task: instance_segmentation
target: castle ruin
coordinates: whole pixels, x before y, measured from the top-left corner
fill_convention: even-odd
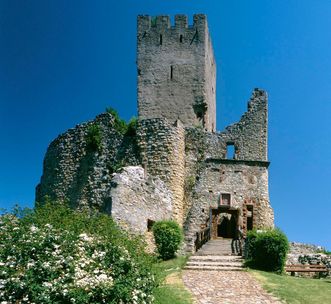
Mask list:
[[[45,156],[43,176],[36,192],[36,200],[41,203],[48,197],[59,202],[66,201],[74,208],[92,208],[110,214],[121,226],[138,233],[147,235],[153,222],[162,219],[174,219],[183,226],[187,251],[194,251],[198,234],[207,228],[212,238],[222,237],[232,238],[237,222],[241,220],[245,233],[249,229],[274,227],[273,211],[270,205],[268,187],[267,128],[268,118],[267,93],[255,88],[248,103],[248,108],[239,121],[220,132],[216,132],[216,67],[211,40],[205,15],[194,15],[194,23],[190,26],[185,15],[176,15],[175,24],[171,25],[169,16],[138,16],[137,50],[138,98],[138,122],[135,134],[122,134],[116,128],[115,118],[109,113],[100,114],[94,121],[81,124],[61,135],[51,143]],[[99,125],[101,132],[101,148],[97,151],[89,151],[86,138],[90,125]]]

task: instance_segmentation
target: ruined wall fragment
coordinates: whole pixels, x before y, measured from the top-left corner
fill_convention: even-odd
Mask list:
[[[104,211],[108,209],[109,187],[113,172],[126,165],[136,165],[140,163],[139,156],[137,153],[135,138],[131,137],[126,137],[117,130],[114,117],[110,113],[105,113],[98,116],[92,121],[86,123],[80,124],[57,137],[49,146],[44,159],[43,172],[40,183],[37,187],[36,192],[36,201],[41,203],[45,201],[46,197],[60,202],[67,201],[73,207],[81,208],[86,207]],[[93,124],[99,127],[101,136],[100,149],[96,150],[89,149],[87,141],[88,131]]]

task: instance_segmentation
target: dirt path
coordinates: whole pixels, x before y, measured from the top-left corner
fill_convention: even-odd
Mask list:
[[[183,272],[183,281],[185,285],[191,292],[195,300],[194,303],[199,304],[246,304],[278,304],[282,303],[281,301],[266,292],[255,278],[246,271],[193,271],[187,270]]]

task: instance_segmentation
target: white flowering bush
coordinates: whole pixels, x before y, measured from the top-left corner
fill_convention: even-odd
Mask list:
[[[84,232],[80,229],[72,230],[60,228],[53,224],[34,221],[35,214],[20,219],[11,214],[0,215],[0,303],[63,303],[153,303],[153,290],[157,285],[152,274],[149,270],[148,258],[141,253],[135,242],[128,240],[118,239],[121,234],[117,229],[113,241],[111,233],[98,233]],[[87,217],[96,222],[95,218]],[[106,222],[103,216],[101,221]]]

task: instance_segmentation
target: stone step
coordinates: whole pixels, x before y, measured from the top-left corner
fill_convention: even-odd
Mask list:
[[[217,244],[219,245],[213,244],[215,245],[209,244],[204,245],[202,248],[209,248],[207,247],[212,248],[231,248],[231,245],[223,245]]]
[[[221,255],[208,255],[202,256],[194,255],[189,258],[190,261],[198,260],[201,261],[238,261],[243,262],[244,260],[241,256],[231,255],[230,256],[226,255],[227,256]]]
[[[214,247],[219,248],[231,248],[231,244],[206,244],[201,248],[205,248],[209,247],[216,248]]]
[[[227,256],[232,256],[232,253],[230,252],[220,252],[208,251],[202,252],[204,251],[199,252],[198,250],[198,252],[194,254],[197,256],[220,256],[218,255]]]
[[[201,261],[188,261],[186,265],[187,267],[194,266],[202,266],[200,267],[208,266],[219,267],[217,266],[224,267],[228,267],[243,268],[243,264],[240,262],[211,262],[205,261],[207,262]]]
[[[232,249],[231,247],[232,239],[224,239],[220,238],[220,239],[211,240],[209,241],[200,248],[195,254],[195,256],[232,256]]]
[[[207,254],[214,255],[224,255],[229,256],[227,255],[232,255],[231,250],[230,252],[226,251],[200,251],[199,253],[199,251],[195,254],[200,255],[209,255]]]
[[[214,254],[206,255],[200,255],[196,254],[191,256],[188,261],[184,269],[191,270],[203,270],[226,271],[238,271],[243,270],[244,266],[243,265],[243,259],[241,256],[227,255],[212,255]]]
[[[229,248],[213,247],[205,247],[205,248],[198,250],[201,251],[230,251],[231,253],[231,247]]]
[[[243,268],[237,267],[233,267],[223,266],[225,267],[219,266],[185,266],[184,269],[186,270],[190,270],[207,271],[243,271]]]

